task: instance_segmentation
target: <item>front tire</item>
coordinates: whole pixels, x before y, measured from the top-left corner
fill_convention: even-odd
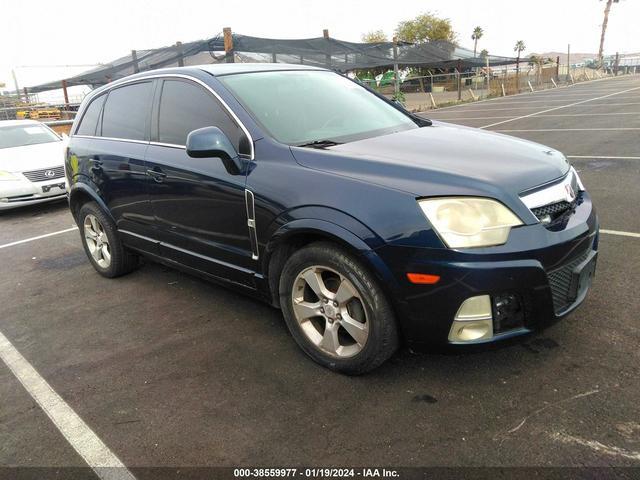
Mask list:
[[[319,242],[310,245],[293,254],[284,266],[279,285],[280,302],[287,325],[292,335],[303,351],[318,363],[333,370],[352,375],[365,373],[378,367],[394,353],[398,345],[397,326],[392,308],[374,277],[359,260],[338,246],[328,242]]]
[[[78,224],[84,249],[91,263],[97,272],[105,277],[112,278],[120,276],[130,272],[139,265],[139,257],[125,248],[120,239],[114,222],[100,208],[95,202],[88,202],[82,206],[78,214]]]

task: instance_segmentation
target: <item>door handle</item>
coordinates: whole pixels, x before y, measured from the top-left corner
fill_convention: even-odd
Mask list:
[[[163,181],[167,176],[166,174],[162,172],[157,170],[148,169],[147,168],[146,173],[154,179],[154,181],[159,182],[157,183],[162,183]]]

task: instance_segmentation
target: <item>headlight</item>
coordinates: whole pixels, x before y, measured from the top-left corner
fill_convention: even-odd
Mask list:
[[[572,172],[576,180],[576,181],[579,191],[583,191],[586,189],[585,188],[577,172],[573,166],[571,168],[571,172]]]
[[[11,180],[18,180],[18,178],[9,172],[0,170],[0,181]]]
[[[446,245],[451,248],[485,247],[505,244],[507,240],[511,227],[524,224],[510,209],[497,201],[485,198],[463,197],[447,197],[421,200],[417,201],[425,215]]]

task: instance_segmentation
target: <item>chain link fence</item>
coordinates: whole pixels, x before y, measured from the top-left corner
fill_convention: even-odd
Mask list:
[[[616,73],[610,70],[597,70],[586,67],[571,67],[569,72],[566,65],[553,65],[541,67],[523,66],[517,72],[515,68],[493,69],[484,68],[469,72],[426,75],[416,75],[410,74],[400,83],[398,99],[411,111],[422,111],[454,104],[501,96],[513,95],[518,93],[555,88],[571,84],[614,76]],[[368,80],[362,81],[389,98],[396,98],[394,80],[389,74],[380,81]],[[640,67],[620,69],[619,75],[640,73]]]

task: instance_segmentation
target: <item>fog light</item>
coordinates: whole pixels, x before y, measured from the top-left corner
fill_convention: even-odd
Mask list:
[[[492,338],[493,332],[492,320],[481,320],[483,321],[465,322],[457,321],[453,323],[451,331],[448,339],[453,342],[468,342]]]
[[[493,338],[493,323],[491,301],[489,294],[480,296],[471,297],[464,301],[458,311],[452,324],[448,338],[450,342],[458,343],[463,342],[470,342]]]

